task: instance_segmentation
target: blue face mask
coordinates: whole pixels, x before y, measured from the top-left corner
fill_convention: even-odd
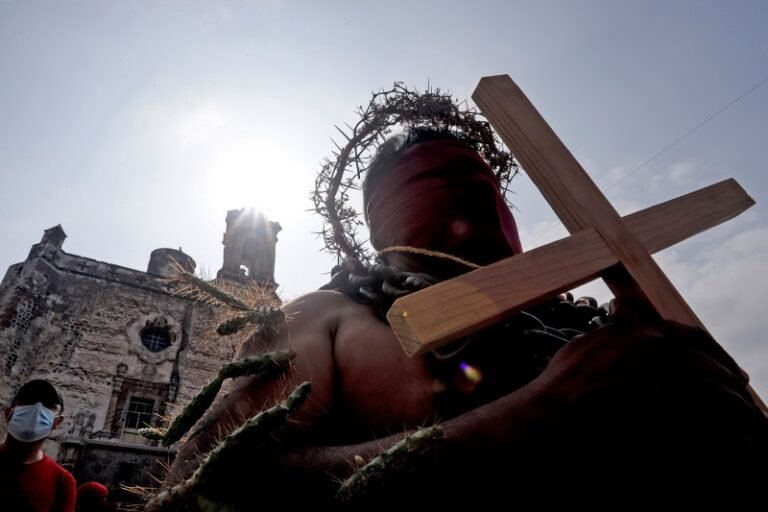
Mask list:
[[[18,441],[30,443],[43,439],[51,433],[56,413],[45,407],[39,402],[31,405],[20,405],[13,408],[12,416],[8,424],[8,433]]]

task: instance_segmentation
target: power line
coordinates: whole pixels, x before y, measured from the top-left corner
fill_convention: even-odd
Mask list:
[[[768,81],[768,77],[766,77],[733,100],[712,114],[703,121],[676,139],[671,143],[646,160],[606,189],[610,190],[658,157],[703,126],[718,115],[726,110],[753,91]]]

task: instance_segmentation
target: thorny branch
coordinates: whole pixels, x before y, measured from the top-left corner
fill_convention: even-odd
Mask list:
[[[427,127],[451,133],[478,152],[492,168],[505,194],[510,181],[520,169],[511,154],[506,151],[488,123],[479,112],[472,108],[468,108],[465,102],[459,103],[449,94],[428,87],[425,91],[410,90],[402,83],[396,82],[391,89],[374,92],[368,106],[358,108],[359,121],[347,132],[336,126],[346,141],[346,146],[340,147],[334,142],[339,151],[333,153],[333,158],[325,158],[315,183],[315,188],[311,195],[317,213],[325,219],[321,234],[327,251],[337,255],[339,261],[345,257],[355,257],[366,263],[371,263],[371,254],[365,245],[367,241],[359,236],[358,229],[363,223],[359,213],[347,204],[349,189],[356,189],[356,182],[367,169],[376,150],[392,131],[393,127]]]

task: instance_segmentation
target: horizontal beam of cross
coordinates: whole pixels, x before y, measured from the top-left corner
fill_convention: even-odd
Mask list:
[[[460,337],[497,321],[551,296],[594,279],[601,272],[618,263],[618,258],[595,230],[590,228],[574,235],[501,261],[398,299],[386,316],[406,353],[411,356],[435,349]],[[724,181],[624,217],[623,222],[649,253],[657,252],[736,216],[755,203],[734,179]]]

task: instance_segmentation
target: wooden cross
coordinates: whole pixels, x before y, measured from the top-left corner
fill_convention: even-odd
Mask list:
[[[651,254],[734,217],[755,203],[733,179],[728,180],[622,218],[618,214],[569,151],[509,76],[483,77],[472,97],[570,232],[571,236],[526,252],[398,299],[386,315],[405,352],[411,356],[435,349],[462,336],[494,323],[542,300],[601,276],[617,298],[631,296],[650,304],[664,319],[703,327],[700,321],[652,258]]]

